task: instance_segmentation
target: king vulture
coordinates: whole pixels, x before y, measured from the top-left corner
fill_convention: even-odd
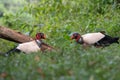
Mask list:
[[[7,56],[11,53],[16,51],[19,52],[23,52],[27,54],[34,52],[37,52],[41,50],[41,44],[42,44],[46,46],[51,47],[47,45],[48,44],[43,43],[41,39],[45,39],[46,38],[44,34],[42,33],[37,33],[36,36],[35,40],[32,41],[19,44],[18,46],[8,51],[5,55]]]
[[[117,37],[112,37],[108,35],[107,35],[103,32],[97,32],[95,33],[89,33],[82,35],[81,35],[78,33],[74,33],[71,35],[71,39],[75,39],[77,43],[82,44],[84,45],[82,46],[92,45],[96,47],[104,47],[108,46],[113,43],[118,43],[119,44],[118,40],[120,39]]]

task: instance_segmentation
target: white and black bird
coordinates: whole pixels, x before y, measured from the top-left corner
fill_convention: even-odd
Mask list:
[[[92,45],[96,47],[104,47],[108,46],[113,43],[118,43],[119,45],[118,39],[119,41],[119,37],[112,37],[108,35],[107,35],[103,32],[89,33],[83,35],[79,35],[81,34],[74,32],[76,33],[74,33],[71,35],[71,39],[75,39],[77,43],[79,43],[83,45],[83,46]]]
[[[35,40],[32,41],[19,44],[19,45],[12,49],[5,53],[7,54],[5,54],[6,56],[13,52],[23,52],[27,54],[34,52],[37,52],[41,50],[41,44],[43,43],[41,39],[45,39],[46,37],[44,33],[37,33],[36,36]]]

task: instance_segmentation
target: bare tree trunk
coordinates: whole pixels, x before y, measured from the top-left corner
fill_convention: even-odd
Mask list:
[[[21,33],[17,32],[14,30],[1,26],[0,27],[0,38],[1,38],[11,41],[19,43],[27,42],[33,40],[32,38]]]

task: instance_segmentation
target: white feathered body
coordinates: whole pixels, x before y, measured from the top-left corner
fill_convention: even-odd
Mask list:
[[[84,43],[90,44],[90,45],[95,43],[99,41],[100,40],[105,37],[105,35],[99,32],[97,33],[90,33],[82,35],[82,36]]]
[[[35,41],[32,41],[24,43],[18,45],[17,48],[18,49],[22,51],[23,52],[27,53],[28,54],[29,53],[36,52],[40,51],[40,48]]]

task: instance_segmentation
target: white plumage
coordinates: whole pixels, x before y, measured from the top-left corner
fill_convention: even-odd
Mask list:
[[[99,32],[97,33],[90,33],[82,35],[83,41],[88,44],[93,44],[97,42],[103,38],[105,37],[105,35]]]
[[[24,43],[18,45],[16,49],[18,49],[22,51],[23,52],[27,53],[27,54],[32,52],[36,52],[40,51],[40,48],[35,41],[33,41]]]

